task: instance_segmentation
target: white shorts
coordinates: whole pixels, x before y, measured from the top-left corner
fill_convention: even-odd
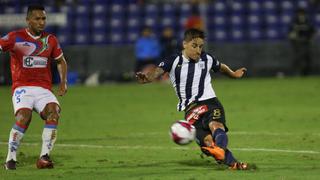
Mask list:
[[[34,110],[40,114],[44,109],[47,104],[51,103],[55,103],[59,105],[59,103],[57,99],[53,93],[49,90],[41,87],[31,86],[22,86],[24,87],[19,87],[15,89],[12,98],[14,111],[15,115],[19,109],[23,109],[26,108],[32,110]]]

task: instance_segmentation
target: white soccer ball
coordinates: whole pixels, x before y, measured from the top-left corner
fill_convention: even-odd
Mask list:
[[[184,120],[179,120],[172,124],[170,131],[170,134],[172,139],[176,144],[181,145],[185,145],[190,143],[195,139],[196,131],[195,127]]]

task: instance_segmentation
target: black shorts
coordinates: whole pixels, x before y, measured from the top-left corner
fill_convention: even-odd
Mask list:
[[[219,122],[223,124],[227,133],[228,129],[226,123],[225,116],[225,112],[223,107],[219,100],[217,98],[214,98],[203,101],[193,103],[188,106],[185,111],[185,119],[195,126],[196,130],[196,138],[197,142],[200,146],[204,146],[204,141],[203,143],[204,137],[205,137],[209,134],[211,134],[211,131],[209,127],[209,123],[213,121]]]

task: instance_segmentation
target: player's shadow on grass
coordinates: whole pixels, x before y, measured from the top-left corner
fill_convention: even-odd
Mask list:
[[[183,160],[163,161],[157,161],[149,163],[143,162],[126,162],[122,161],[114,162],[107,162],[109,163],[113,163],[112,167],[111,168],[149,168],[155,167],[162,168],[160,167],[167,168],[174,167],[175,170],[183,170],[195,168],[208,169],[224,170],[228,168],[227,167],[223,165],[217,164],[214,160],[204,159],[190,159],[188,160]],[[99,160],[100,163],[106,163],[100,160]],[[175,168],[178,167],[180,168]]]
[[[214,159],[210,160],[211,159],[193,159],[189,160],[183,160],[176,162],[179,164],[185,166],[198,167],[212,169],[221,170],[225,170],[226,168],[226,166],[221,164],[217,164]]]
[[[212,161],[209,157],[209,159],[196,159],[180,161],[178,163],[185,166],[190,166],[194,168],[197,167],[201,167],[201,169],[208,168],[208,169],[219,170],[229,170],[229,167],[227,165],[223,164],[218,164],[213,158]],[[246,170],[254,171],[258,170],[258,166],[254,163],[250,163],[248,164],[249,168]]]
[[[59,139],[59,143],[62,144],[74,144],[74,142],[87,142],[85,143],[90,142],[99,142],[107,140],[104,138],[89,138],[85,139],[81,138],[73,138],[71,139]]]
[[[17,156],[18,160],[18,161],[17,167],[24,167],[32,165],[32,166],[34,165],[35,167],[36,162],[39,158],[39,156],[37,155],[29,155],[25,153],[22,151],[23,152],[19,152]],[[64,166],[63,161],[69,159],[69,160],[72,159],[72,156],[60,155],[62,154],[55,156],[53,156],[54,165],[59,166]]]

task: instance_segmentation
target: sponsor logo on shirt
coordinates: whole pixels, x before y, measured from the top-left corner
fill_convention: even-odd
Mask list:
[[[187,115],[186,120],[192,124],[197,120],[199,119],[201,115],[208,111],[208,107],[206,105],[202,105],[200,106],[199,106],[191,110],[191,112]]]
[[[47,60],[49,60],[45,57],[33,56],[23,56],[23,67],[26,68],[46,68],[47,66]]]

